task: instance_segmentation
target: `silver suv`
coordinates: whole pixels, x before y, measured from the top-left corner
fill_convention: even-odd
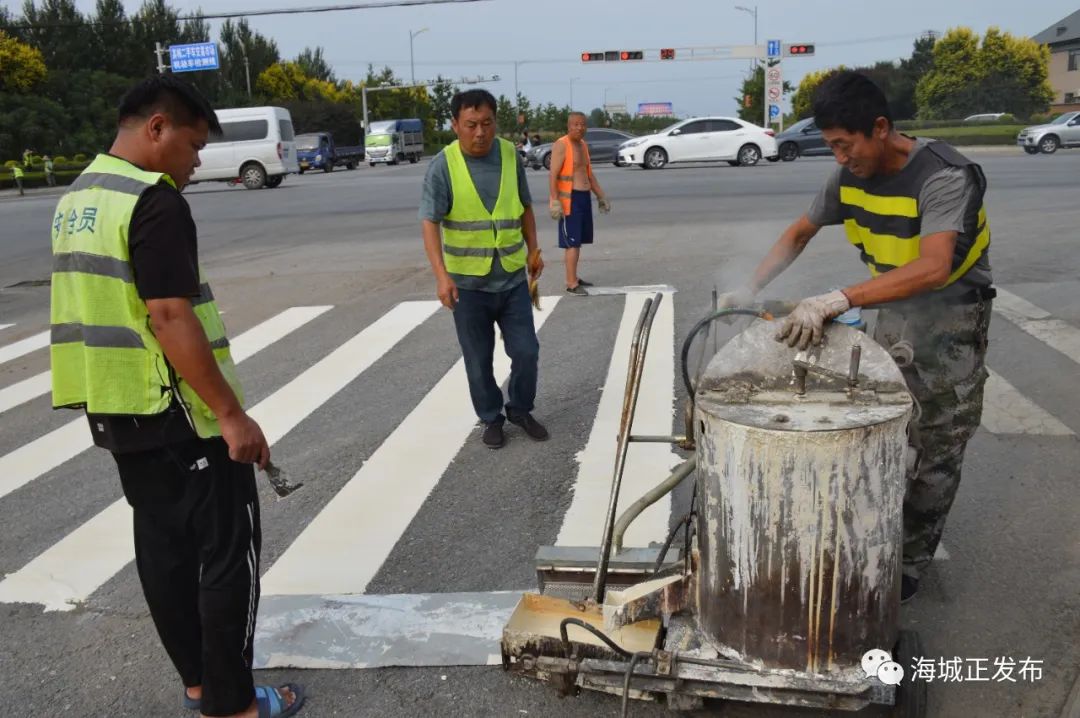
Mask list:
[[[1041,152],[1052,155],[1059,147],[1080,147],[1080,112],[1068,112],[1060,115],[1047,124],[1024,128],[1017,137],[1017,144],[1022,147],[1027,153],[1033,155]]]

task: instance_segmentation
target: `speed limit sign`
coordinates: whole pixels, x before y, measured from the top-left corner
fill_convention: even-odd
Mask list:
[[[768,80],[773,83],[779,83],[781,80],[781,70],[778,68],[770,68],[768,71]]]

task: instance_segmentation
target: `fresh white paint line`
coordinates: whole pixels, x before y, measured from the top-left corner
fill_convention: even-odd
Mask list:
[[[0,498],[78,455],[93,445],[88,423],[83,415],[67,424],[0,457]],[[232,343],[239,349],[234,356],[235,361],[240,362],[273,343],[330,309],[329,306],[291,308],[239,335]]]
[[[333,594],[362,594],[476,425],[463,360],[459,360],[441,379],[302,532],[263,577],[262,595]],[[510,361],[504,352],[496,351],[493,365],[496,382],[504,383],[510,374]],[[540,328],[559,302],[557,295],[542,298],[543,311],[534,312],[536,328]]]
[[[50,391],[51,385],[51,373],[47,371],[11,385],[0,390],[0,414],[40,396]]]
[[[13,360],[32,352],[44,348],[48,346],[50,341],[50,331],[45,331],[27,338],[2,347],[0,347],[0,364]]]
[[[628,294],[597,413],[585,449],[576,456],[579,464],[571,505],[565,515],[556,543],[561,546],[598,546],[610,495],[632,336],[642,306],[649,294]],[[674,303],[672,294],[665,294],[653,323],[632,431],[639,435],[671,435],[673,426],[674,394]],[[629,446],[619,499],[620,511],[667,477],[680,460],[668,444],[636,443]],[[667,534],[670,511],[670,496],[655,503],[631,524],[624,538],[625,546],[646,546],[653,541],[663,541]]]
[[[70,610],[135,558],[130,533],[130,511],[125,499],[120,499],[52,546],[21,569],[0,582],[0,603],[22,602],[43,604],[47,610]],[[398,306],[270,397],[254,407],[249,412],[261,425],[270,444],[277,441],[319,405],[343,387],[435,311],[439,302],[411,302]],[[67,431],[70,435],[56,441],[88,444],[90,435],[82,418],[48,436]],[[298,326],[295,316],[283,325],[284,332],[266,333],[260,325],[252,330],[261,342],[273,343]],[[240,345],[240,356],[248,357],[260,348],[242,335],[233,342]],[[330,307],[311,308],[311,320]],[[7,478],[0,472],[0,482]]]
[[[989,369],[989,376],[985,386],[982,419],[982,424],[985,429],[996,434],[1027,434],[1061,436],[1071,436],[1075,433],[1067,426],[1019,392],[1016,388],[995,372]]]
[[[994,302],[994,309],[1015,324],[1022,330],[1056,350],[1075,362],[1080,363],[1080,329],[1060,319],[1053,318],[1049,312],[1005,290],[998,288],[998,295]]]
[[[939,542],[939,543],[934,556],[934,560],[937,561],[949,560],[951,556],[945,547],[943,543]]]
[[[310,307],[294,307],[282,312],[272,319],[255,327],[232,340],[231,345],[234,361],[239,362],[250,356],[261,348],[277,340],[272,338],[286,335],[330,309],[330,306],[314,306]],[[0,390],[0,414],[48,392],[51,388],[51,373],[47,371]]]
[[[440,594],[263,596],[260,602],[255,639],[255,667],[259,669],[283,667],[357,669],[391,667],[490,665],[501,664],[500,643],[503,629],[520,600],[521,591]]]
[[[0,324],[0,330],[2,330],[16,325],[8,323],[7,323],[3,324]]]

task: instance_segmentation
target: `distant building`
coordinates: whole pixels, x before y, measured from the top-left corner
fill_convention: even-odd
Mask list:
[[[1055,92],[1055,96],[1050,111],[1057,112],[1080,110],[1080,9],[1033,37],[1036,42],[1048,45],[1051,53],[1049,68],[1049,81]]]

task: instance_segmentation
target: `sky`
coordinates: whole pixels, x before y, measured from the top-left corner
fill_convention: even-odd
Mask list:
[[[518,89],[534,102],[570,103],[586,112],[607,103],[626,102],[633,112],[639,102],[672,102],[677,115],[735,114],[738,88],[750,64],[747,60],[581,63],[582,51],[626,50],[672,48],[710,47],[754,44],[754,17],[734,6],[757,7],[758,42],[775,37],[785,43],[815,43],[815,56],[783,61],[784,79],[796,84],[806,72],[842,64],[852,66],[909,56],[913,40],[926,31],[966,25],[981,33],[991,25],[1020,36],[1032,36],[1077,10],[1076,0],[1043,0],[1032,7],[1014,0],[907,0],[903,3],[828,0],[486,0],[472,3],[252,18],[251,26],[276,41],[284,58],[294,57],[306,47],[320,46],[340,78],[357,80],[365,75],[368,63],[390,66],[399,78],[410,79],[410,32],[429,28],[413,40],[416,80],[432,79],[439,74],[453,78],[499,75],[500,80],[483,84],[495,94],[513,95],[516,60]],[[169,0],[181,12],[202,8],[216,12],[338,4],[333,0]],[[81,10],[92,11],[95,0],[76,0]],[[127,0],[124,6],[133,13],[142,2]],[[214,22],[211,27],[215,40],[221,23]]]

